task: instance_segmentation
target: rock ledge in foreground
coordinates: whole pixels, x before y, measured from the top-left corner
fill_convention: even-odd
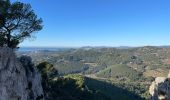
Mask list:
[[[41,84],[41,79],[40,75],[38,71],[34,66],[30,57],[27,56],[23,56],[17,59],[15,54],[13,50],[9,48],[4,47],[0,47],[0,100],[44,100],[44,96],[43,91]]]

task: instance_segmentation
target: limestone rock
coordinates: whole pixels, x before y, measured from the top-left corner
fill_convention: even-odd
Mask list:
[[[168,74],[168,77],[157,77],[154,82],[153,81],[149,89],[149,92],[151,96],[150,100],[170,100],[170,79]]]
[[[44,100],[44,96],[43,91],[41,84],[41,79],[40,75],[32,62],[30,57],[26,56],[22,56],[21,58],[17,59],[13,50],[9,48],[4,47],[0,47],[0,100]]]

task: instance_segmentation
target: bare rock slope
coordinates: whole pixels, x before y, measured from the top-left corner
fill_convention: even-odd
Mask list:
[[[0,100],[44,100],[44,96],[43,91],[41,84],[41,79],[40,75],[32,62],[30,57],[26,56],[23,56],[17,59],[13,50],[8,48],[3,47],[0,47]]]
[[[154,80],[156,81],[153,81],[149,89],[149,92],[151,96],[150,100],[170,100],[170,72],[168,76],[169,77],[158,77]]]

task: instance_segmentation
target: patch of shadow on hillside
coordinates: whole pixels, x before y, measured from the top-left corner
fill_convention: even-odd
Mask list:
[[[77,81],[74,79],[70,78],[64,79],[65,78],[61,78],[56,81],[50,83],[51,87],[49,91],[50,91],[49,97],[51,98],[47,99],[48,100],[144,100],[144,99],[137,95],[133,93],[123,89],[115,86],[111,84],[101,81],[89,78],[85,78],[85,79],[81,81],[85,83],[81,85],[78,85]]]
[[[86,78],[85,84],[87,85],[90,90],[95,91],[103,95],[104,96],[105,96],[109,99],[103,99],[99,97],[100,98],[96,97],[95,97],[92,99],[90,100],[144,100],[146,99],[142,98],[138,95],[129,91],[113,85],[107,82],[102,81],[89,78]]]

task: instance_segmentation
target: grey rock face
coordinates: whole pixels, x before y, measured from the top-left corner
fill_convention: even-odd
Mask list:
[[[41,84],[41,79],[40,75],[32,62],[30,57],[26,56],[23,56],[18,59],[16,58],[15,54],[12,49],[7,48],[3,47],[5,48],[0,47],[0,100],[44,100],[44,96],[43,91]]]
[[[149,92],[151,95],[151,96],[150,100],[170,100],[170,78],[169,78],[170,75],[168,75],[168,77],[157,77],[154,82],[153,81],[150,87]]]

